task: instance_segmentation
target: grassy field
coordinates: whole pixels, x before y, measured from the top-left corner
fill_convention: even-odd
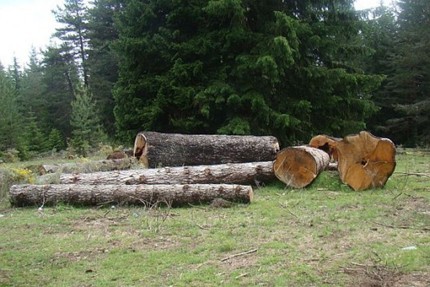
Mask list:
[[[47,208],[11,208],[6,194],[0,200],[0,286],[430,286],[430,153],[423,151],[408,151],[397,155],[398,166],[384,189],[355,192],[339,182],[336,172],[325,171],[309,188],[301,190],[287,189],[278,182],[256,190],[254,200],[250,205],[235,205],[230,208],[212,208],[208,206],[196,206],[184,208],[132,207],[110,206],[99,208],[79,208],[63,205]],[[9,167],[2,163],[3,170]]]

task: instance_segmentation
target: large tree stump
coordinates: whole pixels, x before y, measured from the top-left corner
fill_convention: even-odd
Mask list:
[[[329,155],[325,152],[319,149],[307,146],[297,146],[295,147],[290,147],[282,149],[277,155],[276,159],[273,166],[274,172],[277,178],[291,187],[298,188],[302,188],[308,186],[318,175],[322,171],[329,165]]]
[[[243,136],[221,135],[198,135],[170,134],[154,132],[141,132],[135,137],[134,152],[135,157],[150,168],[166,166],[205,165],[248,162],[269,161],[273,161],[279,149],[279,144],[276,138],[271,136]]]
[[[41,176],[48,173],[54,173],[58,172],[65,173],[77,173],[75,172],[83,173],[87,173],[97,171],[104,171],[121,170],[130,169],[134,163],[135,165],[137,160],[133,157],[130,158],[114,159],[101,160],[97,161],[75,162],[56,164],[46,164],[38,166],[38,171]]]
[[[99,172],[84,174],[60,174],[60,183],[67,184],[88,184],[92,185],[97,184],[194,184],[201,183],[212,184],[216,183],[221,184],[257,184],[261,182],[266,182],[274,179],[273,168],[273,164],[270,160],[266,162],[241,163],[195,166],[173,167],[160,168],[104,172]]]
[[[395,146],[392,141],[386,138],[377,137],[366,131],[363,131],[356,135],[351,135],[346,137],[337,143],[333,156],[338,162],[338,169],[341,180],[355,190],[363,190],[378,187],[383,187],[394,171],[396,164],[395,157],[396,151]]]
[[[23,185],[15,185],[10,188],[10,200],[13,206],[37,206],[54,205],[60,203],[83,206],[91,206],[113,204],[150,205],[160,203],[164,203],[170,206],[177,206],[189,204],[198,204],[211,202],[217,198],[236,202],[251,203],[253,196],[253,191],[251,186],[239,185],[206,185],[202,184],[190,185],[179,185],[175,184],[163,185],[63,185],[59,184],[49,185],[34,185],[27,184]]]

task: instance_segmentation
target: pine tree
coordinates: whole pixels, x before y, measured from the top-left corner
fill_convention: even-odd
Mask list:
[[[390,106],[391,110],[390,116],[387,122],[387,133],[397,142],[412,146],[419,144],[426,145],[430,144],[430,122],[429,118],[430,110],[430,48],[430,6],[430,2],[426,0],[403,0],[398,2],[400,10],[397,21],[398,31],[396,42],[395,49],[391,58],[391,73],[388,74],[388,79],[383,91]]]
[[[70,124],[73,129],[71,141],[72,146],[80,156],[87,156],[91,149],[97,146],[101,142],[105,141],[105,137],[99,120],[97,107],[92,98],[91,94],[84,88],[84,89],[78,91],[75,99],[72,103],[72,115]]]
[[[118,17],[120,37],[115,46],[120,60],[120,76],[114,92],[116,103],[115,114],[118,131],[122,136],[130,138],[139,130],[150,130],[203,133],[254,134],[271,134],[277,136],[284,144],[306,139],[314,133],[327,133],[339,135],[365,128],[365,121],[375,110],[371,100],[372,93],[379,85],[381,78],[365,75],[356,62],[356,57],[362,53],[359,20],[353,8],[353,1],[287,1],[227,0],[213,1],[193,0],[186,3],[174,1],[132,1],[127,2],[123,12]]]
[[[17,99],[18,95],[13,81],[9,79],[4,71],[0,70],[0,143],[0,151],[4,151],[8,149],[15,149],[21,151],[20,157],[24,157],[25,147],[23,144],[21,131],[22,125],[22,117],[20,113]]]
[[[59,151],[65,148],[65,144],[64,140],[60,131],[54,128],[54,129],[51,130],[48,136],[48,148],[51,150]]]
[[[91,92],[96,102],[101,113],[101,122],[110,135],[113,135],[115,131],[114,124],[115,120],[113,112],[114,106],[114,101],[112,93],[112,89],[118,78],[118,60],[112,48],[113,42],[119,38],[115,24],[115,16],[121,11],[123,0],[95,0],[88,12],[88,30],[87,34],[88,42],[88,65],[90,73],[89,83]]]
[[[61,131],[62,135],[66,138],[71,136],[70,117],[71,119],[71,103],[75,96],[75,87],[79,85],[80,81],[77,68],[74,61],[73,57],[70,53],[70,48],[66,46],[60,47],[48,47],[43,53],[43,59],[42,63],[43,67],[42,74],[43,72],[42,84],[45,90],[42,92],[43,98],[43,102],[48,115],[43,123],[43,126],[47,132],[54,128]]]
[[[56,29],[56,33],[54,35],[64,42],[63,43],[72,48],[71,53],[78,61],[79,67],[81,67],[81,71],[85,87],[88,88],[89,80],[89,76],[87,62],[87,50],[88,42],[86,34],[88,29],[87,24],[88,24],[87,15],[87,9],[83,0],[65,0],[64,7],[58,7],[53,12],[58,23],[63,24],[63,26]]]
[[[38,59],[38,55],[35,49],[33,47],[30,53],[29,62],[26,68],[24,69],[21,82],[20,103],[24,117],[34,118],[37,126],[43,126],[45,123],[50,121],[48,112],[46,108],[47,106],[46,99],[43,94],[47,91],[43,79],[43,68]]]

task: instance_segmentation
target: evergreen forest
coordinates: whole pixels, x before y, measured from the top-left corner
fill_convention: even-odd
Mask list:
[[[378,136],[391,138],[397,145],[412,147],[429,147],[430,140],[430,0],[398,0],[391,6],[380,6],[374,9],[358,11],[354,7],[354,0],[186,0],[92,0],[65,0],[52,14],[60,25],[52,36],[56,41],[41,50],[33,49],[24,67],[20,66],[16,58],[8,68],[0,64],[0,158],[14,151],[22,161],[44,152],[72,148],[83,157],[102,143],[119,143],[131,146],[138,131],[150,131],[200,134],[273,135],[285,146],[309,141],[316,133],[340,137],[366,129]]]

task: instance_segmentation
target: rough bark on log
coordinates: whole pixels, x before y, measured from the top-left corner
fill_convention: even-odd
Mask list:
[[[196,135],[172,134],[153,132],[141,132],[135,137],[134,151],[134,155],[141,162],[152,168],[156,167],[167,166],[202,165],[249,162],[268,161],[273,161],[279,149],[279,144],[276,138],[271,136],[243,136],[221,135]]]
[[[261,182],[266,182],[274,179],[273,168],[273,162],[267,161],[268,162],[237,163],[213,165],[174,167],[170,167],[151,169],[142,169],[121,171],[103,172],[99,172],[84,174],[60,174],[60,183],[67,184],[88,184],[92,185],[97,184],[189,184],[205,183],[230,184],[257,184]]]
[[[396,151],[394,143],[390,139],[377,137],[366,131],[363,131],[356,135],[351,135],[346,137],[337,143],[334,155],[338,160],[338,169],[341,180],[355,190],[363,190],[378,187],[383,187],[394,171],[396,164],[395,157]]]
[[[15,185],[10,188],[10,200],[12,205],[20,207],[25,206],[40,206],[53,205],[60,203],[83,206],[92,206],[110,204],[151,205],[159,203],[171,206],[179,206],[187,204],[195,204],[208,203],[217,198],[221,198],[225,200],[237,202],[250,203],[253,197],[253,191],[251,186],[241,185],[207,185],[203,184],[189,185],[63,185],[59,184],[55,185],[34,185],[27,184],[23,185]]]
[[[307,146],[297,146],[285,148],[278,153],[273,165],[274,173],[277,178],[291,187],[298,188],[303,188],[310,184],[319,174],[323,170],[328,166],[330,158],[328,154],[322,150]]]
[[[132,165],[136,163],[136,159],[133,157],[128,158],[118,159],[111,159],[95,161],[81,162],[76,162],[57,164],[48,164],[40,165],[38,169],[39,174],[42,175],[49,173],[54,173],[58,172],[65,173],[74,173],[78,172],[83,173],[88,173],[96,171],[101,171],[122,170],[131,169]]]

